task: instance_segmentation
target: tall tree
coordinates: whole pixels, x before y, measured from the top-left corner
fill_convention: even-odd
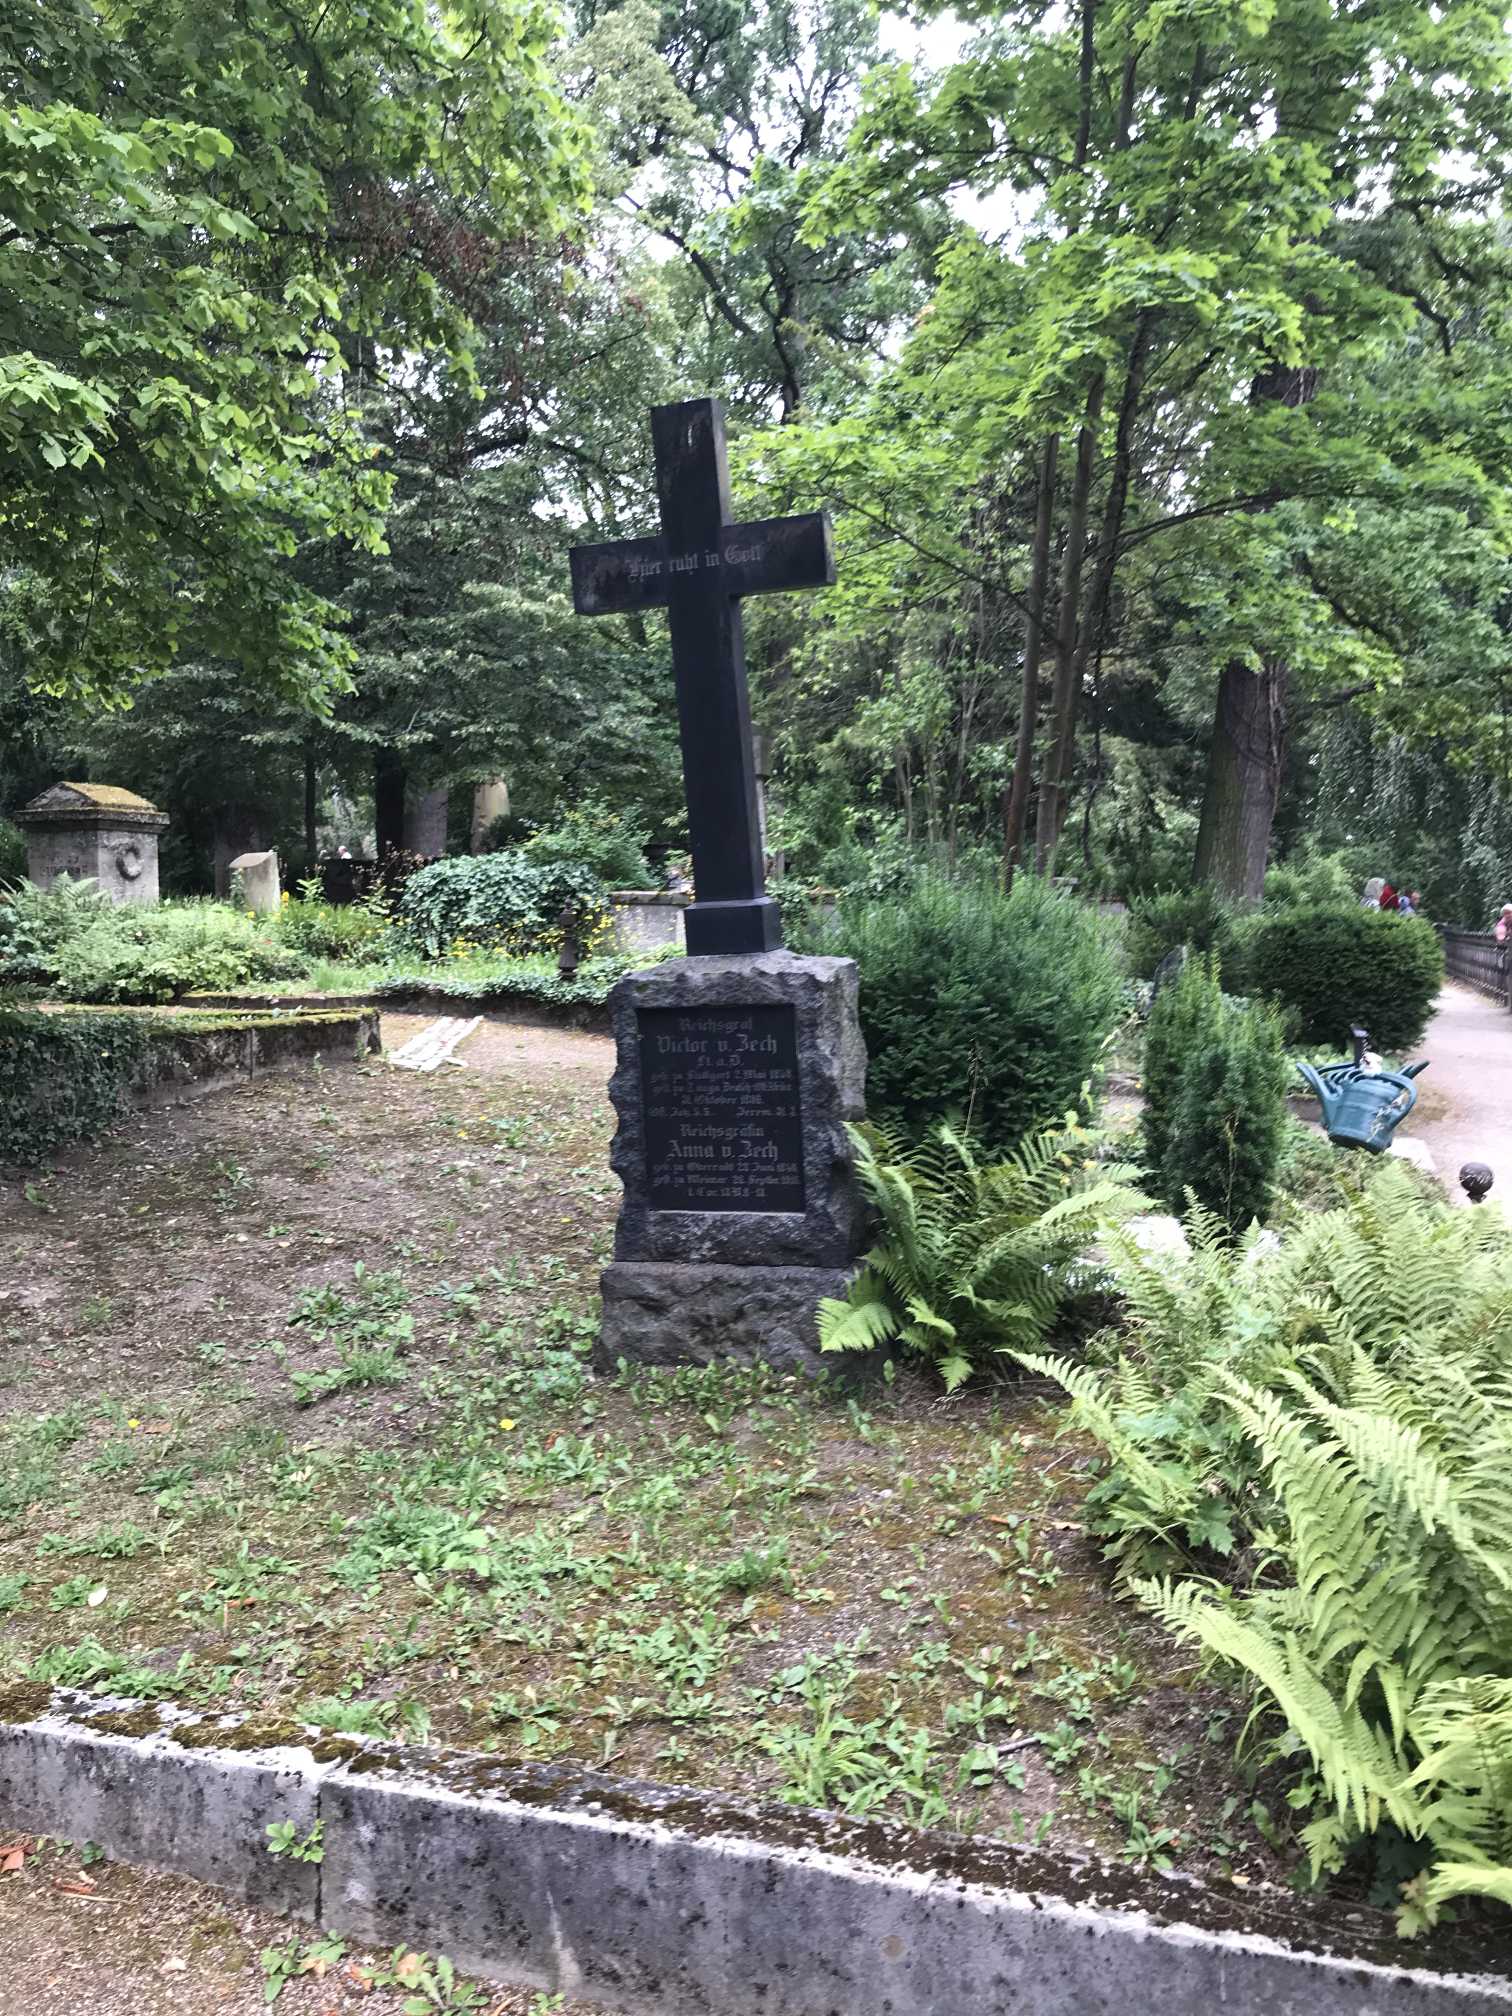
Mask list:
[[[0,3],[0,529],[9,620],[24,627],[30,679],[83,702],[111,703],[180,656],[233,649],[246,672],[321,705],[343,684],[351,657],[336,614],[286,564],[301,538],[334,537],[376,551],[390,485],[364,433],[340,364],[366,341],[467,362],[469,290],[492,242],[561,226],[584,190],[575,129],[548,66],[554,20],[539,0],[378,0],[360,9],[296,0],[241,0],[230,10],[198,0]]]

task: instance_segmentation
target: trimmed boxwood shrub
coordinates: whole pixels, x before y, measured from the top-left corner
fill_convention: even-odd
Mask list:
[[[1142,1071],[1145,1102],[1142,1121],[1145,1163],[1156,1186],[1163,1184],[1167,1156],[1184,1090],[1186,1062],[1196,1049],[1207,1044],[1222,1017],[1223,1002],[1211,959],[1193,957],[1156,995],[1147,1021],[1143,1048]]]
[[[1020,875],[1008,896],[992,883],[951,881],[927,875],[901,894],[876,901],[844,901],[831,924],[809,935],[803,949],[851,956],[860,967],[860,1018],[868,1052],[867,1105],[873,1117],[896,1119],[915,1135],[950,1115],[966,1116],[985,1155],[1008,1152],[1036,1128],[1074,1108],[1120,1011],[1122,982],[1105,930],[1094,912],[1032,876]]]
[[[1247,991],[1274,999],[1289,1013],[1297,1041],[1336,1050],[1347,1048],[1349,1028],[1356,1023],[1366,1026],[1375,1049],[1400,1054],[1422,1039],[1444,976],[1443,952],[1432,926],[1421,919],[1356,906],[1290,906],[1246,920],[1243,930],[1243,961]]]
[[[144,1066],[149,1038],[142,1023],[132,1018],[114,1015],[61,1015],[0,1009],[0,1164],[33,1164],[61,1145],[103,1131],[121,1112],[127,1091]]]

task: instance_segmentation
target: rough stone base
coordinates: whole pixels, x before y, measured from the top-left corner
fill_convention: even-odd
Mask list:
[[[845,1368],[845,1359],[820,1354],[815,1313],[821,1297],[845,1295],[852,1271],[842,1268],[772,1267],[641,1262],[612,1263],[602,1274],[603,1322],[595,1357],[601,1369],[613,1369],[620,1359],[650,1365],[700,1365],[722,1360],[771,1363],[778,1370],[833,1374]]]

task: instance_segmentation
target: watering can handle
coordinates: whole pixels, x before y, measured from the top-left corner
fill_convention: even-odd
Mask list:
[[[1326,1102],[1328,1096],[1322,1080],[1316,1069],[1308,1063],[1297,1060],[1295,1067],[1315,1096],[1322,1102]]]

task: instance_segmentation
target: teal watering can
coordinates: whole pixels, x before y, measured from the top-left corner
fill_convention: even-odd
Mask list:
[[[1324,1128],[1334,1144],[1381,1153],[1387,1149],[1396,1128],[1416,1104],[1417,1092],[1413,1079],[1428,1065],[1426,1059],[1401,1072],[1373,1070],[1358,1062],[1316,1068],[1298,1061],[1296,1069],[1320,1101]]]

